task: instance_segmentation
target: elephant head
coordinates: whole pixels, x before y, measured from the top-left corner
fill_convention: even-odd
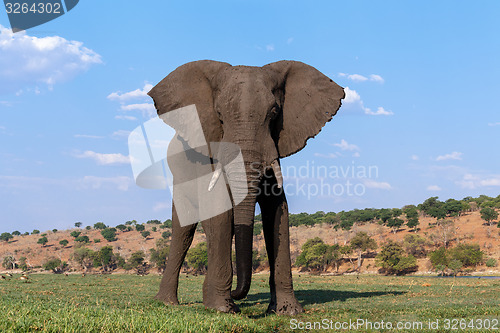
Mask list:
[[[282,181],[279,159],[293,154],[305,147],[307,140],[318,134],[323,126],[336,114],[345,95],[343,88],[314,68],[303,63],[294,61],[280,61],[260,67],[236,66],[221,62],[204,60],[188,63],[179,67],[165,78],[149,92],[154,102],[159,115],[195,103],[206,142],[230,143],[234,145],[220,145],[221,147],[237,145],[241,150],[245,168],[233,168],[231,162],[234,152],[221,148],[216,152],[208,150],[210,157],[218,165],[210,185],[212,186],[223,169],[230,184],[240,184],[231,188],[232,197],[244,192],[244,199],[234,207],[234,227],[238,284],[232,295],[236,300],[245,297],[250,286],[253,231],[256,197],[259,191],[259,183],[265,173],[273,170],[280,188]],[[189,135],[185,138],[189,145]]]

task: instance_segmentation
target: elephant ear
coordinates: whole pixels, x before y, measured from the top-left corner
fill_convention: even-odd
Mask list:
[[[219,119],[214,109],[213,92],[213,81],[218,72],[231,65],[227,63],[206,60],[202,60],[184,64],[173,71],[154,87],[150,90],[148,94],[153,100],[159,116],[168,124],[174,128],[177,132],[191,147],[196,149],[199,145],[200,133],[193,133],[198,129],[195,125],[198,123],[192,113],[186,112],[184,116],[180,117],[168,117],[168,112],[194,104],[196,108],[206,143],[217,142],[222,138],[222,127]]]
[[[277,143],[279,154],[281,158],[294,154],[304,148],[308,139],[317,135],[325,124],[331,120],[341,105],[341,101],[345,96],[344,90],[329,78],[311,66],[295,61],[279,61],[262,67],[268,71],[272,77],[277,79],[277,92],[281,100],[282,111],[274,122],[273,135]]]

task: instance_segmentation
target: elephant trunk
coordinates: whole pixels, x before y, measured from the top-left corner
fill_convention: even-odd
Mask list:
[[[250,288],[252,273],[252,258],[253,232],[256,198],[258,194],[262,170],[261,163],[253,163],[261,160],[260,151],[242,149],[245,168],[235,167],[230,163],[224,167],[231,189],[233,200],[237,203],[234,209],[234,229],[236,256],[237,288],[231,292],[232,298],[237,300],[242,299],[247,295]]]

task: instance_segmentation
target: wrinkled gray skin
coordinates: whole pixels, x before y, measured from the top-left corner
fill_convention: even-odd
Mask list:
[[[279,168],[272,168],[271,164],[302,149],[308,139],[314,137],[336,113],[344,96],[344,90],[334,82],[312,67],[296,61],[281,61],[261,67],[235,66],[220,62],[204,60],[188,63],[176,69],[150,91],[159,115],[187,105],[196,104],[206,142],[229,142],[240,146],[246,170],[246,187],[249,192],[243,201],[231,210],[202,222],[207,238],[208,254],[208,270],[203,287],[203,301],[205,306],[224,312],[238,312],[239,308],[233,301],[246,297],[250,287],[252,268],[252,247],[255,206],[258,201],[261,209],[266,247],[269,259],[271,300],[267,311],[279,314],[295,315],[304,311],[294,295],[292,280],[289,241],[288,208],[284,192],[277,185]],[[178,304],[177,292],[179,272],[194,235],[196,224],[181,227],[174,207],[172,212],[173,230],[169,256],[166,267],[156,299],[168,304]],[[175,161],[168,159],[176,184],[194,178],[193,155],[209,153],[213,171],[219,162],[225,163],[230,159],[221,148],[218,152],[189,152],[184,158],[177,156]],[[231,292],[233,273],[231,258],[231,248],[233,235],[235,239],[236,257],[237,287]],[[225,166],[224,175],[229,182],[241,183],[242,174]],[[189,144],[189,138],[182,138],[180,134],[171,144]],[[241,194],[237,186],[231,195]],[[178,133],[186,131],[179,128]]]

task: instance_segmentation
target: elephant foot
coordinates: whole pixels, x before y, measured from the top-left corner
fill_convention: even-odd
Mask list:
[[[155,299],[162,302],[166,305],[179,305],[179,303],[178,299],[176,295],[162,294],[158,293],[154,298]]]
[[[239,313],[240,311],[239,307],[236,305],[232,299],[224,299],[220,301],[216,301],[204,302],[206,308],[209,309],[213,309],[219,312],[228,313]]]
[[[284,315],[293,316],[304,312],[303,308],[294,296],[292,297],[282,297],[279,302],[272,302],[270,303],[266,312],[268,314],[274,313],[278,315]]]

